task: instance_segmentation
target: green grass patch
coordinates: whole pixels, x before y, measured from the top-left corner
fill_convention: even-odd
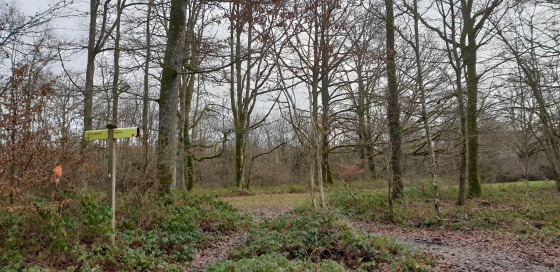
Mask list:
[[[308,184],[293,184],[291,185],[265,186],[252,186],[249,190],[245,189],[240,189],[237,187],[219,188],[215,189],[201,188],[195,188],[192,194],[199,195],[212,195],[219,198],[224,197],[250,196],[253,195],[265,195],[299,193],[304,193],[308,192]]]
[[[557,202],[560,197],[554,181],[531,181],[528,187],[525,182],[490,184],[483,184],[483,197],[467,199],[466,204],[462,206],[455,205],[458,193],[457,188],[448,186],[440,188],[440,195],[442,218],[437,218],[434,209],[432,187],[420,186],[410,186],[405,189],[404,197],[395,202],[394,209],[394,220],[399,227],[416,228],[440,228],[452,230],[501,230],[513,233],[529,241],[556,244],[560,243],[560,207]],[[388,206],[386,190],[366,190],[356,192],[357,200],[353,199],[348,192],[339,190],[329,193],[330,202],[337,210],[361,220],[382,222],[386,224]]]
[[[262,194],[239,197],[224,197],[220,199],[231,204],[239,209],[249,209],[257,207],[265,207],[263,206],[274,207],[282,206],[289,207],[293,207],[306,205],[310,205],[310,198],[309,194],[303,193],[284,193],[280,194],[272,194],[268,195]]]

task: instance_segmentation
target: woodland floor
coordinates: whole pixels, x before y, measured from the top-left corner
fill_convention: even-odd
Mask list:
[[[435,271],[560,271],[560,245],[544,246],[519,240],[512,234],[503,229],[492,231],[450,231],[444,230],[406,229],[374,223],[373,224],[346,219],[347,225],[356,231],[369,235],[393,237],[397,240],[434,256],[435,262]],[[253,196],[227,197],[223,200],[230,202],[243,213],[252,216],[254,221],[258,222],[265,218],[271,218],[284,214],[292,212],[293,208],[301,204],[302,194],[278,194],[267,198],[266,203]],[[222,260],[228,259],[227,252],[243,242],[247,235],[242,232],[231,233],[228,238],[210,248],[201,251],[187,269],[187,271],[205,271],[205,267]]]

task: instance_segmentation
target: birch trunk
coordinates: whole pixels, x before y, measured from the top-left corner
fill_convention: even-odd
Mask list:
[[[416,78],[421,100],[421,112],[424,128],[426,141],[429,157],[429,165],[434,195],[434,208],[438,218],[441,218],[440,202],[439,195],[439,188],[437,176],[437,162],[433,144],[428,113],[427,115],[426,95],[426,91],[424,87],[424,82],[420,48],[420,43],[419,39],[420,35],[419,30],[419,16],[417,6],[417,0],[413,2],[414,8],[414,46],[415,60],[417,68],[417,73]]]

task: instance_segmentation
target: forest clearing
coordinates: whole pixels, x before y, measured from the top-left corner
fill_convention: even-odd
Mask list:
[[[557,0],[121,0],[0,0],[0,267],[0,271],[560,271],[560,7]]]
[[[310,271],[557,271],[560,267],[560,213],[554,181],[542,182],[495,184],[483,185],[487,196],[468,201],[464,206],[455,206],[456,187],[441,187],[442,218],[436,218],[429,189],[408,188],[402,201],[395,203],[393,220],[388,213],[386,190],[378,189],[371,183],[349,184],[352,194],[343,186],[332,185],[327,188],[327,210],[314,213],[306,187],[298,186],[256,189],[250,193],[233,189],[205,190],[177,194],[164,200],[141,203],[133,196],[126,197],[118,206],[116,240],[114,247],[110,242],[110,215],[107,204],[95,202],[99,195],[66,191],[58,194],[56,202],[47,203],[41,198],[33,199],[32,206],[24,207],[3,206],[0,215],[0,265],[4,271]]]

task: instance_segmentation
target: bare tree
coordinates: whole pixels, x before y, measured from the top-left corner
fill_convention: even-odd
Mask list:
[[[443,28],[434,27],[426,18],[419,17],[424,26],[437,33],[444,41],[460,51],[459,58],[454,58],[461,61],[460,69],[465,69],[466,91],[467,95],[465,112],[466,118],[465,126],[466,124],[467,168],[469,185],[468,194],[471,196],[481,196],[482,190],[480,179],[479,161],[478,124],[478,114],[479,110],[478,105],[479,94],[478,89],[479,81],[481,76],[477,70],[478,53],[480,46],[484,44],[487,32],[484,31],[489,19],[495,12],[496,8],[502,4],[503,0],[487,0],[483,1],[467,0],[462,0],[458,1],[437,1],[438,11],[443,18]],[[449,36],[448,30],[451,30],[455,36]],[[413,12],[413,8],[408,5],[406,5],[409,10]],[[455,67],[456,71],[459,71],[459,67]]]
[[[432,183],[434,194],[434,208],[438,218],[441,218],[438,177],[437,171],[437,162],[432,135],[432,131],[429,119],[427,103],[427,93],[425,81],[424,82],[425,76],[424,66],[422,62],[423,57],[421,53],[420,33],[419,24],[418,1],[414,0],[412,4],[413,10],[413,40],[406,40],[413,49],[416,68],[416,86],[420,95],[421,113],[421,119],[423,123],[426,142],[426,148],[428,152],[429,160],[429,171],[432,178]]]
[[[349,41],[347,30],[355,20],[354,13],[357,7],[357,1],[332,1],[319,0],[315,1],[298,1],[290,2],[285,9],[284,14],[285,21],[279,26],[286,36],[283,51],[278,53],[278,59],[282,77],[281,81],[285,84],[286,109],[285,116],[292,126],[303,149],[302,153],[309,157],[310,185],[313,194],[316,185],[323,200],[322,183],[333,183],[333,178],[329,160],[337,116],[341,110],[337,108],[344,96],[343,86],[347,86],[343,81],[346,72],[343,65],[350,55],[353,45]]]
[[[94,87],[95,65],[95,58],[103,49],[108,39],[117,25],[117,21],[109,22],[110,8],[110,0],[105,0],[101,14],[101,22],[100,29],[98,30],[99,8],[101,4],[101,0],[90,0],[90,9],[89,14],[90,16],[89,29],[87,51],[87,58],[86,71],[85,86],[83,90],[84,96],[84,110],[83,114],[84,128],[85,131],[93,129],[93,109]],[[88,142],[84,141],[84,145]]]
[[[149,137],[148,128],[149,106],[150,102],[149,98],[150,82],[150,67],[152,52],[152,35],[151,31],[152,17],[152,11],[154,3],[154,0],[148,0],[147,7],[145,29],[146,40],[145,41],[145,59],[143,75],[143,84],[142,107],[142,121],[141,126],[143,135],[142,136],[142,142],[144,149],[144,162],[143,171],[145,174],[148,166],[148,154],[149,146],[148,141]]]
[[[201,87],[202,75],[198,73],[201,69],[201,64],[205,57],[204,47],[209,44],[204,41],[203,35],[208,23],[207,13],[211,12],[210,7],[203,1],[188,1],[185,46],[185,58],[183,80],[183,85],[180,92],[180,96],[179,135],[180,141],[179,160],[177,184],[179,189],[183,189],[192,190],[195,182],[195,156],[190,131],[198,124],[197,120],[201,118],[208,108],[207,106],[197,114],[197,105],[193,108],[193,98],[196,93],[196,89]]]
[[[555,43],[554,27],[547,26],[547,18],[542,18],[543,14],[548,14],[541,10],[546,7],[535,5],[521,5],[516,8],[513,24],[500,27],[499,22],[495,21],[495,26],[500,28],[498,35],[509,53],[522,73],[522,81],[528,88],[536,104],[534,111],[540,122],[540,127],[537,139],[545,154],[552,172],[553,178],[556,182],[558,190],[560,190],[560,147],[557,117],[559,112],[556,104],[560,99],[555,93],[560,85],[557,74],[548,72],[549,67],[557,67],[559,60],[555,48],[546,45]],[[549,13],[559,15],[550,9]],[[538,129],[533,126],[533,130]]]
[[[126,5],[126,0],[117,0],[117,15],[115,21],[115,31],[114,40],[113,63],[113,75],[111,92],[112,96],[111,117],[111,123],[117,126],[118,122],[118,110],[120,90],[120,60],[121,50],[120,46],[121,40],[121,17],[123,12]]]
[[[49,159],[49,135],[51,130],[49,119],[50,115],[46,111],[50,99],[55,93],[55,84],[54,77],[48,70],[48,66],[55,62],[58,57],[54,48],[54,38],[49,31],[37,31],[38,35],[34,35],[30,43],[17,39],[10,42],[5,49],[10,53],[5,60],[8,64],[0,75],[2,79],[8,72],[6,80],[2,80],[0,84],[0,165],[0,187],[2,187],[2,193],[9,191],[9,199],[11,203],[15,202],[18,194],[31,186],[44,183],[49,180],[49,176],[43,170]],[[14,16],[6,19],[13,20]]]
[[[228,80],[230,85],[230,99],[235,137],[235,156],[236,186],[242,189],[245,185],[245,155],[247,137],[250,130],[262,123],[268,114],[259,120],[251,120],[258,99],[264,95],[278,88],[269,82],[277,63],[269,58],[273,55],[271,50],[278,39],[272,31],[278,16],[276,5],[280,3],[265,3],[261,1],[247,0],[244,1],[234,2],[230,4],[229,16],[231,25],[230,32],[230,50],[231,66]]]
[[[384,30],[379,20],[369,12],[358,15],[360,19],[350,29],[350,42],[353,46],[350,60],[347,65],[353,67],[347,75],[348,103],[352,106],[348,108],[354,114],[343,121],[352,126],[347,129],[356,134],[356,141],[361,165],[367,165],[371,180],[378,179],[379,172],[383,169],[377,169],[375,158],[381,152],[377,150],[385,124],[380,116],[385,114],[382,89],[382,79],[385,75],[385,59],[383,49]],[[377,25],[381,27],[371,27]]]
[[[0,3],[3,8],[0,12],[0,19],[2,23],[0,25],[0,51],[3,51],[4,47],[15,41],[17,41],[22,37],[37,32],[54,18],[59,18],[63,16],[59,12],[64,8],[74,3],[70,0],[61,0],[50,4],[48,9],[40,11],[33,15],[24,17],[18,7],[13,2],[9,3],[3,0]]]

